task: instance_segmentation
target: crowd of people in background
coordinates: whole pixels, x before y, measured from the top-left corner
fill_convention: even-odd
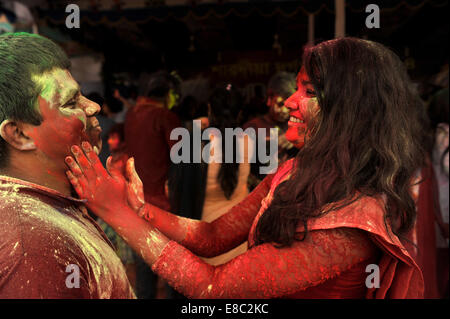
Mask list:
[[[207,101],[200,101],[192,95],[180,96],[181,79],[173,73],[160,71],[151,75],[142,86],[138,95],[134,89],[125,98],[117,88],[110,98],[104,98],[98,92],[90,93],[87,97],[101,106],[101,112],[97,117],[103,130],[102,135],[103,147],[99,156],[104,166],[109,165],[124,171],[128,157],[134,157],[137,172],[143,181],[146,202],[178,215],[210,222],[218,218],[248,195],[264,178],[258,169],[266,164],[261,162],[251,163],[247,155],[242,163],[194,163],[173,163],[170,159],[170,150],[176,141],[170,138],[171,130],[181,126],[193,131],[194,120],[199,120],[202,129],[216,127],[223,133],[225,128],[255,128],[265,128],[267,133],[266,140],[268,144],[271,137],[268,129],[277,128],[278,157],[279,165],[289,159],[294,157],[298,151],[285,137],[290,112],[283,103],[296,91],[296,73],[278,72],[267,80],[267,89],[264,96],[255,95],[253,99],[246,99],[241,90],[232,83],[224,83],[211,90]],[[435,229],[435,240],[425,245],[423,249],[437,251],[432,255],[434,267],[425,276],[431,276],[434,283],[430,289],[442,296],[448,296],[448,277],[449,219],[448,196],[449,175],[448,64],[432,84],[422,85],[420,89],[431,121],[434,144],[429,147],[430,170],[434,177],[429,189],[421,188],[421,192],[431,193],[432,208],[423,219]],[[116,247],[116,251],[125,266],[130,281],[138,298],[185,298],[157,277],[141,258],[105,223],[99,220],[100,225]],[[204,260],[213,265],[223,264],[247,250],[245,243],[225,254]],[[248,136],[243,135],[233,140],[247,153],[249,147]],[[213,148],[224,159],[226,150],[222,142],[222,147]],[[202,148],[208,142],[216,146],[214,136],[210,134],[209,141],[202,141]]]

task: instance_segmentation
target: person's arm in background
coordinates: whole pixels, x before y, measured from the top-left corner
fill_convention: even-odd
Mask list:
[[[132,107],[133,106],[126,98],[122,97],[118,89],[115,89],[114,92],[113,97],[122,102],[126,109],[128,109]]]

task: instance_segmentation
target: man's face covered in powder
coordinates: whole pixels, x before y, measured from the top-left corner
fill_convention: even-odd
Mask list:
[[[36,146],[47,157],[51,160],[61,160],[70,153],[70,147],[75,144],[79,145],[84,140],[89,141],[100,152],[101,144],[101,140],[100,136],[101,130],[98,121],[94,116],[100,109],[99,105],[82,96],[79,86],[73,78],[68,70],[57,68],[52,70],[32,77],[33,81],[41,88],[41,92],[37,100],[37,106],[43,118],[42,123],[37,126],[33,126],[28,134],[33,139]]]
[[[269,106],[269,113],[273,120],[280,123],[285,123],[289,118],[289,109],[284,105],[285,101],[282,97],[278,95],[273,95],[275,96],[270,96],[267,101],[267,105]]]

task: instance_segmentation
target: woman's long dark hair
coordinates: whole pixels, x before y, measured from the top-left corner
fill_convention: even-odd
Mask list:
[[[349,204],[357,191],[363,196],[386,195],[386,206],[385,223],[389,224],[396,235],[405,234],[415,223],[416,209],[410,191],[415,174],[426,162],[426,147],[429,142],[427,117],[422,102],[412,86],[404,66],[396,54],[380,44],[356,38],[343,38],[324,42],[305,49],[303,56],[303,67],[315,89],[320,107],[320,111],[314,123],[308,123],[312,135],[295,159],[295,168],[290,179],[279,185],[275,191],[273,201],[258,223],[256,243],[275,242],[281,246],[290,245],[295,240],[303,240],[307,234],[307,229],[302,235],[295,233],[299,223],[306,227],[309,219],[321,216],[332,210]],[[326,211],[321,211],[328,203],[332,207]]]
[[[228,84],[225,88],[216,88],[213,92],[209,99],[210,111],[209,119],[211,128],[212,127],[219,129],[222,135],[222,162],[218,176],[218,180],[226,198],[229,199],[233,193],[238,183],[238,175],[239,163],[235,160],[238,154],[234,154],[235,157],[232,163],[225,163],[225,128],[237,128],[239,121],[239,116],[242,106],[243,99],[240,93],[232,85]],[[236,151],[236,138],[233,136],[233,151]]]

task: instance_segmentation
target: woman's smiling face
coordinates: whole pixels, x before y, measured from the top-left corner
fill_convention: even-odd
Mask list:
[[[305,137],[308,138],[308,124],[316,117],[320,110],[315,90],[309,79],[303,67],[297,76],[297,91],[285,101],[285,105],[290,111],[290,116],[288,124],[288,129],[286,133],[286,138],[298,148],[302,148],[305,142]]]

